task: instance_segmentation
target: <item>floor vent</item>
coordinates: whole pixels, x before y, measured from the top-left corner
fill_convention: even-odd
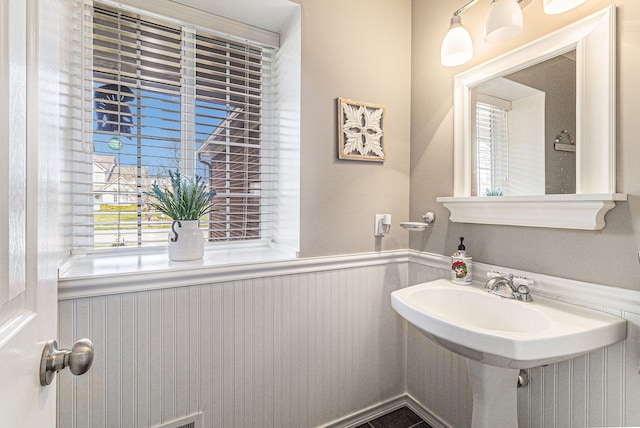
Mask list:
[[[154,428],[203,428],[202,412],[192,414],[163,424],[154,426]]]

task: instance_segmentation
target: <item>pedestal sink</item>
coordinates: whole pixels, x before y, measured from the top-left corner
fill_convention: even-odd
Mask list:
[[[454,285],[447,280],[437,280],[397,290],[391,294],[392,306],[400,315],[430,339],[450,350],[466,358],[473,392],[472,428],[507,427],[517,427],[517,411],[516,388],[519,370],[559,362],[623,340],[626,336],[626,320],[607,313],[536,297],[533,302],[524,302],[502,298],[488,293],[482,288]]]

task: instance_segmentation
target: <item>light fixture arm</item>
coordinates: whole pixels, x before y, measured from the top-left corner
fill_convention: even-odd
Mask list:
[[[472,6],[480,0],[472,0],[470,1],[461,7],[453,13],[454,16],[458,16],[461,13],[468,8]]]
[[[472,0],[467,3],[458,9],[453,13],[453,16],[457,16],[467,9],[475,4],[480,0]],[[523,9],[533,0],[517,0],[518,4]],[[494,1],[496,0],[492,0],[492,2]]]

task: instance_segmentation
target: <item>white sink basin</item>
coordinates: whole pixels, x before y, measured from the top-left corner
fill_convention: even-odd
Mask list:
[[[533,302],[524,302],[502,298],[475,287],[454,285],[447,280],[438,280],[405,288],[392,293],[392,307],[404,318],[428,337],[452,351],[479,362],[497,367],[523,369],[549,364],[577,356],[622,340],[626,337],[626,320],[610,314],[537,297]]]

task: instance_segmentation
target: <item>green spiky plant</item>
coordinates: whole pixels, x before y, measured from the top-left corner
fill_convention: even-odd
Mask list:
[[[503,191],[501,187],[497,187],[492,189],[488,188],[486,190],[486,196],[503,196]]]
[[[198,220],[203,216],[215,211],[212,199],[216,194],[215,189],[208,190],[206,184],[202,181],[202,177],[196,175],[195,178],[189,177],[184,177],[178,172],[173,173],[169,170],[170,180],[170,186],[161,188],[156,182],[152,183],[152,192],[146,192],[144,193],[152,199],[150,206],[163,213],[174,220]]]

